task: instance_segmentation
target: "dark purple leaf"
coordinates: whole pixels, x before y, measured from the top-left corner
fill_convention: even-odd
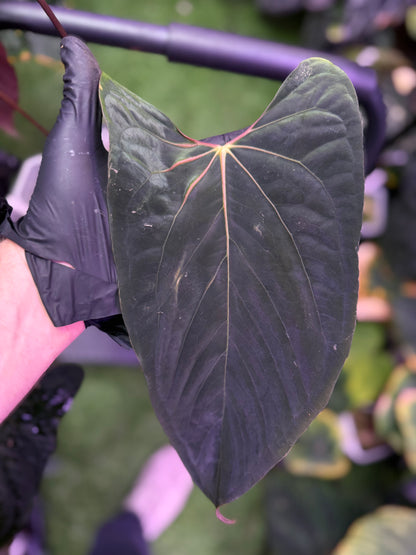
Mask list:
[[[286,80],[269,106],[254,124],[224,144],[192,140],[181,134],[165,115],[104,75],[101,81],[102,102],[110,133],[108,200],[114,252],[118,272],[122,310],[129,334],[146,376],[153,406],[168,436],[196,482],[217,507],[243,494],[282,458],[328,400],[349,349],[354,328],[357,291],[357,246],[360,232],[363,195],[363,161],[362,128],[355,92],[346,75],[331,63],[317,58],[304,61]]]

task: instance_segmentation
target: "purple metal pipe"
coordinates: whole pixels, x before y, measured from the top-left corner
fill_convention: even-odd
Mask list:
[[[171,23],[169,27],[169,39],[167,43],[166,54],[169,60],[179,62],[203,66],[274,79],[282,80],[304,59],[315,56],[323,57],[332,61],[346,72],[351,80],[359,74],[369,72],[342,57],[302,48],[215,30],[199,28],[181,24]]]
[[[67,32],[78,36],[87,41],[130,49],[136,49],[161,54],[165,54],[168,37],[168,31],[166,27],[153,24],[139,22],[64,8],[53,5],[53,11]],[[14,28],[52,36],[57,36],[57,31],[39,4],[32,2],[0,2],[0,29]]]
[[[152,24],[89,13],[54,6],[54,12],[68,33],[77,35],[86,41],[165,55],[171,61],[207,67],[279,80],[283,80],[302,60],[314,56],[327,58],[344,70],[354,84],[360,101],[368,115],[368,127],[366,133],[366,163],[368,172],[374,166],[379,152],[384,141],[385,129],[385,110],[375,73],[344,58],[301,48],[234,34],[173,23],[166,27]],[[56,35],[56,30],[37,3],[11,2],[0,2],[0,29],[15,28],[50,35]]]
[[[163,26],[74,10],[55,6],[54,12],[68,33],[77,35],[87,41],[166,55],[168,60],[275,79],[283,79],[304,59],[313,56],[325,57],[332,60],[348,74],[352,81],[355,74],[368,71],[341,57],[327,55],[319,52],[220,31],[173,23],[167,26]],[[29,2],[0,2],[0,28],[17,28],[43,34],[56,35],[56,30],[38,4]]]

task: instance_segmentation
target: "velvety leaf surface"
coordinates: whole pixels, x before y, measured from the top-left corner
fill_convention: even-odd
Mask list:
[[[217,506],[240,496],[282,458],[318,412],[325,406],[349,349],[354,327],[357,290],[357,247],[361,222],[363,189],[362,128],[354,89],[344,73],[327,61],[312,58],[302,63],[287,79],[261,117],[245,131],[204,142],[184,137],[165,115],[104,75],[100,86],[103,108],[110,132],[108,201],[113,244],[118,272],[122,310],[132,343],[145,372],[154,409],[196,483]]]

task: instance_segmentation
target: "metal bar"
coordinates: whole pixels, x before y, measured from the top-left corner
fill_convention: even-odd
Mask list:
[[[54,7],[54,12],[68,33],[77,35],[86,41],[113,46],[165,55],[170,61],[195,65],[273,79],[282,80],[304,59],[315,56],[328,59],[344,70],[351,80],[356,90],[360,102],[367,113],[368,119],[365,142],[366,150],[366,168],[369,172],[374,166],[384,141],[385,131],[385,108],[375,72],[368,68],[364,68],[344,58],[306,49],[224,32],[174,23],[164,26],[118,18],[100,14],[95,14],[58,7]],[[50,35],[56,35],[56,31],[38,4],[22,2],[0,2],[0,29],[12,28]]]
[[[124,19],[98,14],[91,13],[54,6],[53,11],[65,29],[69,34],[76,35],[86,41],[129,49],[135,49],[165,55],[168,38],[168,28],[163,26]],[[57,36],[56,30],[39,5],[34,2],[0,2],[0,29],[19,29],[46,35]]]

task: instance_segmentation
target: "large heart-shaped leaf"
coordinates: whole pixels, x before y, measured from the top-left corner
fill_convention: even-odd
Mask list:
[[[350,346],[354,327],[357,290],[357,255],[363,196],[363,154],[361,121],[354,89],[345,74],[329,62],[317,58],[305,61],[290,75],[259,119],[243,132],[200,142],[182,135],[165,115],[104,75],[101,82],[101,98],[110,133],[108,201],[114,253],[118,272],[122,310],[130,336],[148,381],[151,400],[160,421],[196,483],[217,506],[240,496],[274,466],[284,455],[327,402]]]

